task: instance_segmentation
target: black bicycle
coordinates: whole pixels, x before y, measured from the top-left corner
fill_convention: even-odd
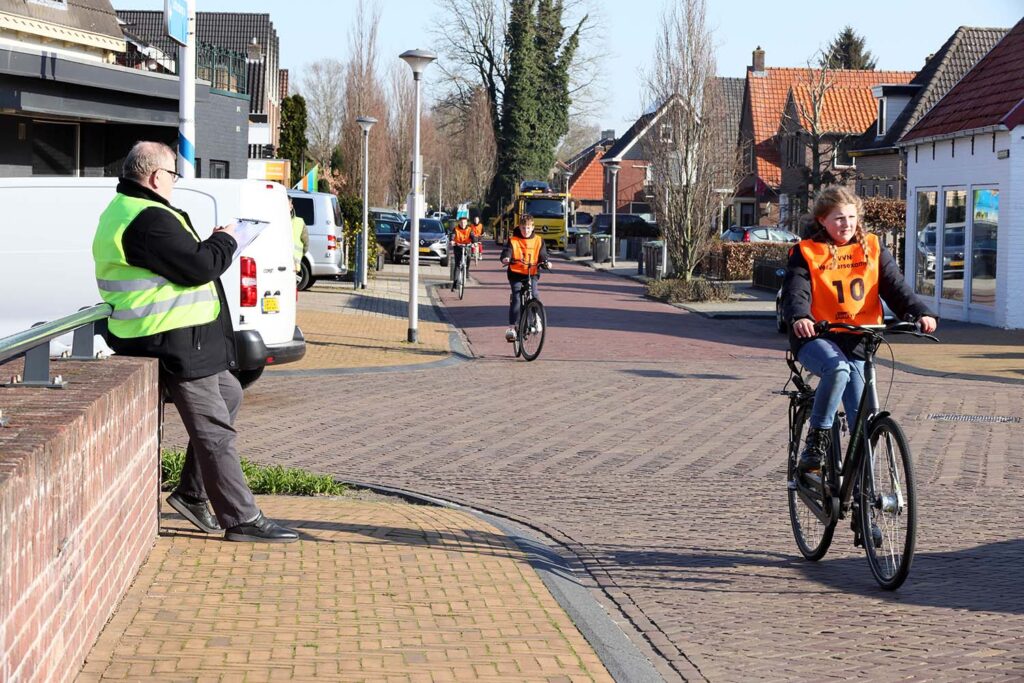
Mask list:
[[[864,390],[844,458],[840,446],[840,427],[845,424],[845,414],[840,411],[832,429],[830,444],[819,471],[799,474],[798,461],[807,430],[815,393],[791,353],[786,353],[791,375],[786,386],[792,383],[796,389],[776,392],[789,397],[789,447],[787,471],[787,494],[791,524],[798,548],[806,559],[816,561],[824,557],[831,544],[837,522],[850,515],[856,543],[863,546],[873,575],[883,589],[895,590],[907,579],[913,557],[916,537],[917,510],[914,477],[910,449],[902,429],[887,411],[879,411],[874,357],[886,334],[906,334],[938,341],[934,336],[921,333],[914,323],[898,323],[888,326],[856,326],[839,323],[820,322],[815,325],[816,331],[841,330],[865,336]]]
[[[464,296],[465,285],[468,277],[469,266],[468,262],[470,257],[469,246],[459,245],[455,245],[458,266],[456,266],[452,285],[452,289],[457,291],[459,299],[462,300]]]
[[[522,356],[526,361],[531,361],[537,358],[540,353],[544,343],[547,325],[545,308],[539,299],[535,297],[533,287],[533,278],[529,277],[519,292],[520,301],[519,314],[516,326],[516,337],[513,343],[514,352],[516,357]],[[523,262],[529,271],[532,264]]]

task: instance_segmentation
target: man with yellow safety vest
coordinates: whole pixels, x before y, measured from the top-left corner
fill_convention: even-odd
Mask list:
[[[295,214],[295,210],[293,202],[289,197],[293,242],[293,258],[295,270],[297,274],[301,272],[301,262],[308,248],[309,243],[308,228],[304,220]]]
[[[225,540],[257,542],[291,542],[299,535],[263,516],[245,480],[236,449],[236,433],[233,424],[242,400],[241,385],[230,371],[237,367],[234,337],[228,306],[219,277],[231,265],[237,245],[233,225],[215,228],[210,238],[200,240],[187,215],[170,204],[174,184],[180,176],[175,171],[175,152],[160,142],[137,142],[126,157],[116,195],[100,217],[92,247],[97,283],[102,299],[114,308],[108,323],[107,343],[120,355],[159,358],[160,382],[176,407],[190,437],[179,485],[167,500],[169,505],[205,533],[225,532]],[[211,503],[216,516],[211,514],[206,502]]]
[[[516,338],[516,326],[520,310],[520,294],[527,282],[532,281],[533,296],[539,299],[538,283],[539,275],[539,268],[550,269],[550,263],[543,239],[534,234],[534,224],[532,215],[524,214],[520,219],[519,224],[500,254],[500,262],[508,266],[507,276],[511,289],[510,304],[508,320],[510,327],[506,330],[505,337],[508,342],[514,342]]]

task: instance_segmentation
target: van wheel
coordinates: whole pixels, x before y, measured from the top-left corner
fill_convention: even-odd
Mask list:
[[[300,291],[306,291],[311,287],[314,281],[307,261],[303,260],[300,267],[300,271],[297,276],[297,289]]]
[[[241,370],[235,373],[243,389],[247,388],[257,381],[263,373],[265,367],[261,367],[251,370]]]

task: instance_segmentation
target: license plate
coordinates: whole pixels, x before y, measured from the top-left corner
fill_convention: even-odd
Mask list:
[[[263,313],[279,313],[279,302],[277,297],[264,297],[262,301],[262,309]]]
[[[952,267],[963,267],[964,263],[963,261],[951,261],[949,265]]]
[[[419,253],[424,254],[428,254],[432,251],[427,247],[420,247],[419,249]]]

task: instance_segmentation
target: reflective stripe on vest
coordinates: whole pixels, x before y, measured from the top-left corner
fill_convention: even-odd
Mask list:
[[[836,247],[836,256],[834,260],[827,243],[806,239],[800,242],[798,246],[808,265],[811,285],[811,314],[815,320],[824,320],[855,325],[878,325],[884,320],[878,287],[880,247],[876,235],[868,234],[865,239],[870,254],[866,256],[859,242],[853,241],[845,245]]]
[[[458,245],[469,245],[472,241],[472,228],[469,227],[463,228],[456,226],[453,231],[454,239],[454,243]]]
[[[529,239],[517,236],[510,238],[513,261],[510,265],[510,271],[525,275],[535,275],[538,271],[538,263],[540,251],[543,241],[539,236],[534,235]]]
[[[108,322],[108,331],[121,338],[134,338],[148,336],[175,329],[206,324],[216,319],[220,312],[220,302],[214,282],[194,287],[178,285],[147,269],[128,264],[122,242],[125,230],[142,211],[154,207],[167,211],[176,218],[186,232],[198,243],[198,238],[179,213],[158,202],[117,194],[101,215],[92,246],[97,284],[102,299],[115,308]]]
[[[292,218],[293,246],[293,257],[297,271],[305,252],[302,244],[302,232],[305,227],[305,223],[301,217],[296,216]]]

